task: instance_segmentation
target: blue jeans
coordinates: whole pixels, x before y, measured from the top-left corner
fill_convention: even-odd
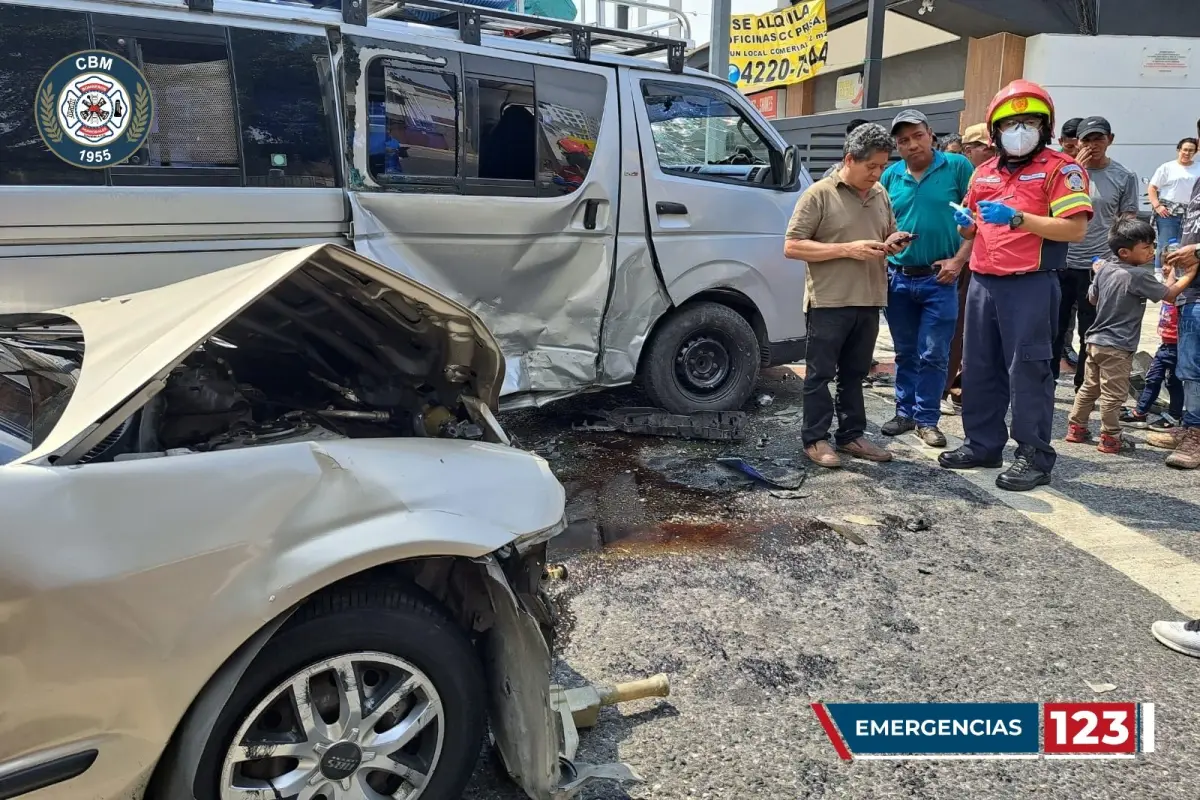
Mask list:
[[[1145,415],[1158,398],[1162,386],[1165,381],[1169,398],[1168,414],[1175,420],[1180,420],[1184,407],[1184,395],[1183,386],[1177,374],[1178,353],[1176,344],[1162,343],[1157,351],[1145,377],[1145,385],[1136,407],[1136,414]]]
[[[1155,214],[1154,221],[1157,233],[1157,246],[1155,263],[1157,273],[1162,274],[1162,255],[1169,239],[1181,239],[1182,218],[1173,216],[1169,217],[1162,217]]]
[[[935,427],[940,419],[940,403],[946,383],[950,347],[955,332],[959,309],[957,282],[938,284],[936,276],[908,277],[892,268],[889,275],[889,291],[887,319],[896,354],[895,398],[898,416],[915,420],[920,427]]]
[[[1178,362],[1176,368],[1176,374],[1183,383],[1185,412],[1182,422],[1185,428],[1200,428],[1200,303],[1190,303],[1179,308]]]

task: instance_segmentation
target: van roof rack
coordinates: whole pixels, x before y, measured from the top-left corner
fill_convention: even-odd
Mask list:
[[[457,30],[465,43],[481,45],[481,33],[489,33],[519,40],[538,41],[566,46],[578,61],[591,61],[593,49],[608,54],[635,57],[665,53],[669,70],[678,74],[684,69],[686,42],[649,33],[602,27],[442,0],[372,0],[369,16],[373,18],[404,19]],[[344,19],[355,0],[345,0],[342,5]]]
[[[602,27],[446,0],[293,0],[295,4],[322,10],[340,10],[344,24],[368,27],[371,19],[388,19],[423,24],[456,30],[464,44],[481,45],[484,32],[513,40],[536,41],[565,47],[577,61],[591,61],[593,52],[609,55],[640,57],[665,54],[668,68],[675,73],[683,72],[688,42],[647,32]],[[214,0],[185,0],[191,11],[214,12]],[[483,3],[509,4],[501,0],[479,0]],[[656,8],[646,3],[633,4]]]

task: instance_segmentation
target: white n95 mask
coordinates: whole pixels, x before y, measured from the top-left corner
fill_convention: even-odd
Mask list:
[[[1000,143],[1006,154],[1015,157],[1020,157],[1028,154],[1036,148],[1040,140],[1040,130],[1022,125],[1001,132]]]

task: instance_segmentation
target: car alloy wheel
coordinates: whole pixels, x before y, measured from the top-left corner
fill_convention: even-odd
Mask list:
[[[224,758],[220,782],[220,800],[257,800],[265,795],[290,800],[414,800],[422,795],[441,755],[446,730],[442,702],[430,678],[405,659],[379,652],[358,652],[323,659],[307,667],[269,691],[241,723]]]

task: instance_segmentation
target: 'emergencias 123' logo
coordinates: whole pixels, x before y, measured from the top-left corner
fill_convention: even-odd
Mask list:
[[[61,60],[47,72],[39,87],[35,104],[35,119],[39,133],[50,150],[61,159],[76,166],[90,169],[110,167],[125,162],[143,146],[150,133],[154,105],[148,83],[139,69],[127,59],[108,51],[80,51]]]
[[[1152,753],[1155,748],[1154,704],[1126,702],[1090,703],[939,703],[813,703],[813,710],[841,759],[1000,759],[1133,758],[1139,753]],[[1043,725],[1039,738],[1039,716]]]

